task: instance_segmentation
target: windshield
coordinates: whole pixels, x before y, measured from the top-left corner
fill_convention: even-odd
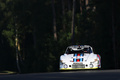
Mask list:
[[[87,48],[74,50],[72,48],[68,48],[66,52],[67,54],[80,53],[92,53],[92,52],[91,48]]]

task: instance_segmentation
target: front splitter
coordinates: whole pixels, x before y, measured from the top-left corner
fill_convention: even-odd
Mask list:
[[[94,67],[92,68],[60,68],[60,70],[77,70],[88,69],[98,69],[98,67]]]

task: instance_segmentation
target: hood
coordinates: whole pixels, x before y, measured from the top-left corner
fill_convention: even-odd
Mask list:
[[[88,53],[76,53],[72,54],[65,54],[61,56],[61,60],[65,62],[84,62],[93,60],[93,56],[94,56],[91,52],[90,54]]]

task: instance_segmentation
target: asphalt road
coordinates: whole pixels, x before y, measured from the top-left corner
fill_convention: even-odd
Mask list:
[[[6,74],[2,75],[1,73],[0,78],[0,80],[120,80],[120,70],[85,70],[83,71],[71,71],[59,72],[43,73],[39,73],[23,74],[10,74],[8,75],[9,74],[5,75]]]

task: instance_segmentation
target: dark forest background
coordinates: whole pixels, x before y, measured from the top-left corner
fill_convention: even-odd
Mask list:
[[[8,70],[25,73],[34,72],[49,72],[58,71],[59,65],[59,56],[64,53],[66,47],[73,44],[78,45],[76,44],[82,45],[86,44],[87,45],[91,45],[93,48],[95,53],[101,55],[102,63],[102,69],[111,69],[120,68],[120,59],[119,61],[120,55],[120,22],[119,24],[120,16],[120,1],[118,0],[0,0],[0,71],[4,70]]]

